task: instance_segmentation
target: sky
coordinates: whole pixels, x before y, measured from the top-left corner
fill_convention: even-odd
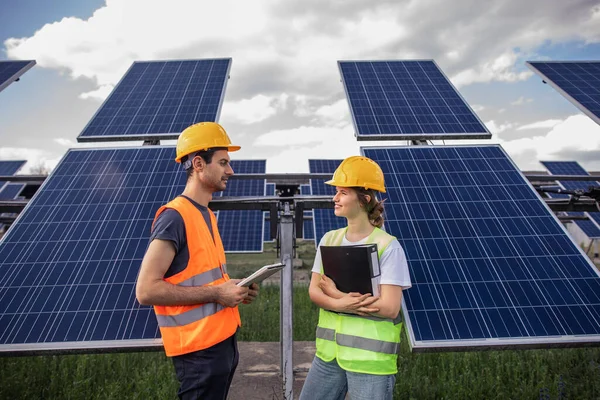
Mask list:
[[[45,0],[0,0],[0,60],[36,59],[37,65],[0,93],[0,160],[23,159],[29,160],[22,174],[41,164],[53,168],[69,148],[121,146],[125,143],[77,144],[76,138],[133,61],[232,57],[233,62],[219,121],[242,150],[231,154],[232,159],[267,159],[267,172],[308,172],[308,158],[342,158],[359,153],[359,146],[404,145],[408,142],[357,142],[337,65],[337,60],[389,60],[434,59],[493,135],[491,140],[448,141],[444,144],[500,143],[521,170],[543,170],[539,160],[577,160],[586,170],[600,171],[600,127],[525,66],[527,60],[600,60],[600,1],[496,0],[492,3],[472,0],[379,0],[230,1],[167,0],[63,0],[51,3]],[[128,147],[142,142],[128,142]]]

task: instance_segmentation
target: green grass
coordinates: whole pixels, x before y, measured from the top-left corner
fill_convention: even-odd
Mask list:
[[[537,350],[420,354],[410,353],[406,340],[403,336],[399,365],[399,373],[395,389],[396,398],[409,399],[600,399],[600,348]],[[170,360],[162,352],[140,353],[77,355],[0,358],[0,399],[174,399],[178,386]],[[243,341],[279,341],[279,287],[274,285],[262,286],[259,297],[253,304],[240,306],[243,325],[239,338]],[[294,341],[313,341],[317,318],[317,308],[309,301],[306,285],[294,288]],[[262,255],[228,255],[228,263],[232,276],[243,277],[260,266],[274,261],[277,257],[273,245],[268,245]],[[299,252],[305,269],[309,269],[314,257],[314,245],[299,242]]]

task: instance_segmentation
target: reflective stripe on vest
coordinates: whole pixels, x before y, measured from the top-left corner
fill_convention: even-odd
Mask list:
[[[390,354],[397,354],[399,350],[399,343],[382,341],[360,337],[358,336],[336,333],[334,329],[330,329],[319,327],[317,327],[316,336],[317,338],[330,341],[334,341],[339,345],[359,349],[383,353]]]
[[[241,323],[237,307],[225,307],[215,303],[206,303],[197,305],[185,306],[154,306],[156,315],[167,356],[175,356],[205,349],[223,341],[235,333]],[[210,286],[224,283],[230,279],[226,272],[225,255],[214,214],[209,210],[213,236],[200,212],[187,198],[178,197],[157,211],[155,219],[167,208],[175,209],[181,216],[184,222],[189,253],[189,259],[186,268],[178,273],[163,279],[167,282],[174,285],[188,287]]]
[[[393,374],[397,373],[397,355],[399,350],[401,325],[399,319],[395,320],[368,316],[364,317],[352,314],[337,313],[320,309],[316,338],[317,356],[325,361],[336,359],[339,365],[344,369],[353,372],[382,375]],[[378,247],[378,253],[379,259],[388,246],[395,238],[376,227],[365,243],[376,243]],[[328,232],[323,241],[324,245],[340,245],[348,228],[343,228],[338,230]]]
[[[223,278],[222,268],[218,267],[205,272],[198,274],[179,283],[176,285],[188,287],[195,286],[202,286],[215,281],[219,279]]]
[[[207,303],[180,314],[174,315],[156,315],[160,327],[169,327],[184,326],[202,319],[208,316],[215,314],[219,311],[223,310],[225,307],[220,304],[214,303]]]

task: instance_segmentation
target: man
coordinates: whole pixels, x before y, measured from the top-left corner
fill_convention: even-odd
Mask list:
[[[237,151],[241,147],[232,145],[227,133],[218,123],[204,122],[190,126],[182,132],[177,143],[177,157],[175,161],[182,164],[187,172],[187,183],[182,194],[158,210],[152,228],[149,246],[142,262],[136,288],[137,299],[142,304],[154,306],[166,354],[172,358],[180,386],[178,393],[180,399],[225,399],[238,362],[236,332],[241,323],[237,306],[241,303],[250,303],[258,295],[258,287],[255,283],[249,288],[239,287],[235,284],[240,281],[230,279],[226,270],[225,256],[215,217],[208,205],[214,192],[225,190],[228,179],[233,173],[228,152]]]

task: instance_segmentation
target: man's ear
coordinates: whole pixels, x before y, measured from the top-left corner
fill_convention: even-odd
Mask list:
[[[199,156],[197,156],[192,160],[192,164],[194,168],[194,169],[198,169],[199,171],[203,171],[205,164],[203,158]]]

